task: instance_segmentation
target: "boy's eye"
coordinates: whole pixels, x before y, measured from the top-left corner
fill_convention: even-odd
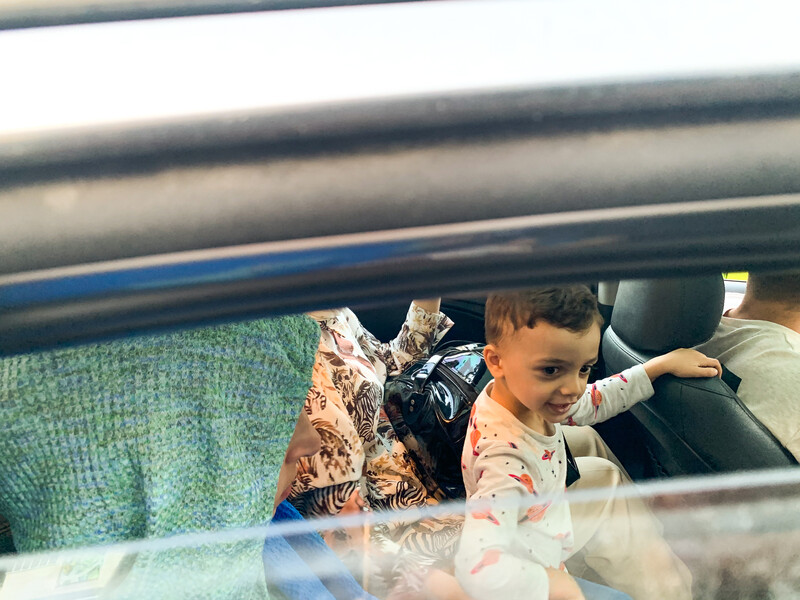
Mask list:
[[[580,373],[585,375],[589,374],[594,366],[595,365],[585,365],[581,367],[580,372]]]
[[[551,376],[556,374],[558,372],[558,368],[556,367],[548,366],[550,367],[545,367],[543,368],[543,372],[547,375]]]

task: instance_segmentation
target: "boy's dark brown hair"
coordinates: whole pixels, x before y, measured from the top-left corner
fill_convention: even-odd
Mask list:
[[[596,299],[588,287],[581,285],[571,285],[558,287],[539,288],[515,292],[499,293],[490,295],[487,300],[485,310],[485,334],[487,343],[496,344],[503,336],[525,327],[533,328],[540,319],[558,327],[578,333],[588,330],[593,323],[602,324],[603,320],[598,310]]]

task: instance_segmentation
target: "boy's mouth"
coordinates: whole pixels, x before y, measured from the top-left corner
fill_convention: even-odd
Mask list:
[[[548,406],[553,413],[560,414],[565,414],[572,407],[572,403],[566,402],[568,403],[554,403],[550,402],[552,403],[548,403]]]

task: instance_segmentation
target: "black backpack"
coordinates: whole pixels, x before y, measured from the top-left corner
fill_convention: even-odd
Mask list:
[[[483,344],[452,345],[448,344],[428,358],[417,361],[398,376],[388,381],[385,388],[384,407],[391,424],[418,467],[422,481],[430,495],[436,497],[441,493],[448,499],[463,499],[466,495],[461,468],[461,456],[472,406],[492,377],[483,360]],[[564,439],[567,462],[566,486],[570,486],[581,477],[578,466]]]
[[[466,497],[461,470],[461,455],[472,405],[491,378],[483,359],[483,344],[467,344],[437,350],[430,358],[418,361],[409,367],[400,375],[388,381],[385,388],[384,409],[399,439],[403,442],[419,469],[422,480],[430,495],[437,496],[441,492],[446,498],[457,499]]]

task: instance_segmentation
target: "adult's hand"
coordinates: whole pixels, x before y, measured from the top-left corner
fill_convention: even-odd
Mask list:
[[[414,304],[425,310],[430,313],[438,313],[440,309],[441,298],[432,298],[434,299],[429,299],[413,300]]]

